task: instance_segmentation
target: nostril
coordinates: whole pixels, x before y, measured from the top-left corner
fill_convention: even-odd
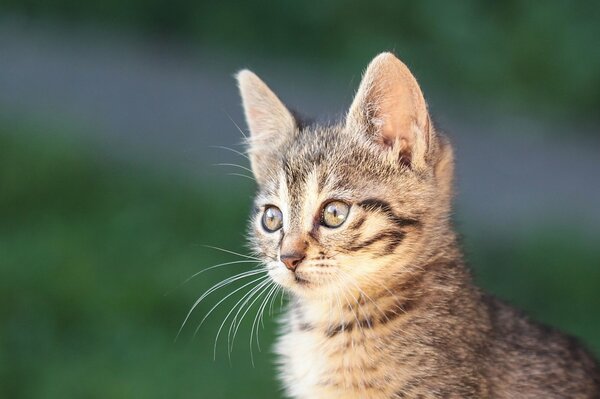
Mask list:
[[[281,260],[290,271],[294,272],[295,270],[305,257],[306,256],[304,254],[294,253],[291,254],[282,254],[280,258]]]

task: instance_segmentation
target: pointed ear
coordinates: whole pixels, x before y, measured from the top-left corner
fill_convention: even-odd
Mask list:
[[[259,77],[249,70],[242,70],[236,76],[241,96],[246,120],[250,133],[248,141],[248,148],[252,169],[258,183],[262,184],[272,165],[271,158],[279,145],[282,141],[296,130],[296,121],[292,114],[278,98]]]
[[[382,53],[373,59],[367,68],[348,114],[345,127],[354,131],[369,135],[372,139],[383,147],[388,149],[401,161],[413,167],[423,167],[433,133],[425,100],[416,80],[405,64],[390,53]]]

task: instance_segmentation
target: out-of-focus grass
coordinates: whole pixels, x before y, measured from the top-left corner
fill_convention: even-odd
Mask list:
[[[231,289],[225,289],[200,306],[179,341],[173,342],[180,324],[193,301],[212,284],[236,272],[251,268],[247,265],[232,265],[203,274],[167,295],[181,281],[204,267],[237,258],[200,246],[208,243],[242,252],[243,235],[252,187],[243,179],[233,187],[196,184],[152,174],[123,163],[100,163],[89,147],[61,139],[51,131],[41,135],[5,124],[0,126],[0,397],[13,398],[131,398],[197,397],[201,398],[278,397],[272,356],[267,348],[274,338],[274,322],[268,317],[261,337],[262,353],[254,347],[255,369],[251,365],[248,341],[251,319],[242,326],[230,363],[225,346],[227,330],[220,341],[216,361],[212,361],[214,336],[232,301],[215,313],[192,341],[193,330],[203,315]],[[600,320],[597,315],[600,299],[596,286],[600,280],[600,251],[571,236],[546,233],[492,244],[473,240],[466,242],[480,282],[538,316],[585,338],[596,350],[600,350]]]
[[[254,354],[256,369],[250,365],[248,325],[242,326],[230,366],[222,339],[213,363],[213,341],[224,312],[217,312],[192,340],[193,332],[202,315],[224,295],[217,293],[198,309],[176,344],[174,339],[187,311],[200,293],[227,275],[252,268],[247,264],[232,265],[203,274],[181,288],[173,290],[183,280],[204,267],[238,258],[201,246],[208,243],[241,252],[251,189],[243,180],[233,191],[214,185],[209,188],[191,186],[124,165],[102,165],[96,162],[92,151],[65,141],[54,142],[51,134],[33,137],[4,127],[0,134],[0,398],[63,398],[67,397],[128,398],[202,397],[219,398],[250,397],[277,397],[269,351]],[[272,324],[267,322],[267,332],[260,338],[265,347],[272,339]]]

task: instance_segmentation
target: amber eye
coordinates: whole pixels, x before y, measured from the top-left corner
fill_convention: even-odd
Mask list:
[[[322,220],[322,224],[327,227],[331,228],[335,228],[340,226],[343,224],[347,217],[350,209],[349,205],[344,202],[340,201],[331,201],[325,205],[323,209]]]
[[[278,230],[282,227],[283,220],[283,216],[281,210],[274,206],[268,206],[265,210],[262,217],[262,224],[264,229],[269,232],[274,232]]]

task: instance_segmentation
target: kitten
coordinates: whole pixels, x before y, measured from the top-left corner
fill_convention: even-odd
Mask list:
[[[600,398],[600,374],[598,364],[575,339],[539,324],[474,286],[450,222],[453,172],[453,152],[448,140],[433,127],[421,89],[407,67],[389,52],[377,56],[368,67],[345,120],[334,126],[304,126],[256,75],[244,69],[237,77],[250,134],[248,148],[252,169],[259,186],[250,228],[253,247],[266,264],[270,277],[289,292],[292,298],[284,321],[284,331],[276,347],[286,394],[294,398]]]

